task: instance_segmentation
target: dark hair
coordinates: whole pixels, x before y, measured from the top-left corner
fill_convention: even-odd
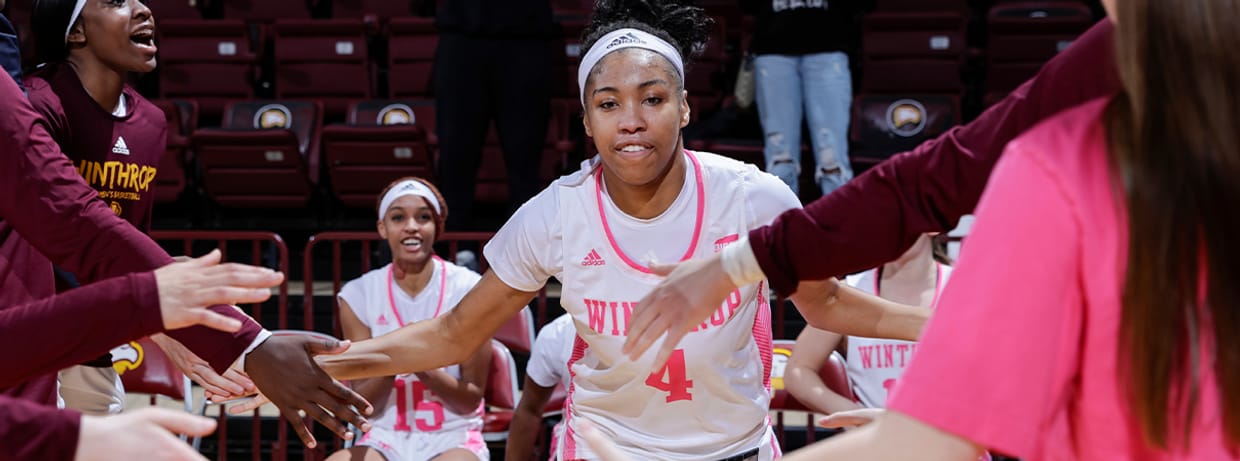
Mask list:
[[[76,2],[75,0],[34,0],[31,18],[32,29],[38,61],[42,63],[54,63],[63,61],[68,57],[69,49],[66,40],[65,33]]]
[[[1240,133],[1234,112],[1240,101],[1240,32],[1233,20],[1240,15],[1240,3],[1233,0],[1200,0],[1186,3],[1157,0],[1128,0],[1117,2],[1116,59],[1124,90],[1110,103],[1105,117],[1117,188],[1126,200],[1128,216],[1127,264],[1122,294],[1122,316],[1119,341],[1120,373],[1128,379],[1127,397],[1148,444],[1167,449],[1169,439],[1187,441],[1200,400],[1201,377],[1200,364],[1211,364],[1217,378],[1225,438],[1234,445],[1240,442],[1240,386],[1240,336],[1231,331],[1240,323],[1240,241],[1235,238],[1240,232],[1240,191],[1234,183],[1240,175]],[[1211,335],[1213,340],[1203,352],[1200,344]],[[1170,434],[1172,427],[1183,429],[1182,434]]]
[[[705,14],[702,8],[686,4],[673,0],[598,0],[590,22],[583,32],[583,50],[587,50],[604,35],[621,28],[633,28],[649,33],[666,41],[678,50],[684,60],[687,72],[692,58],[703,51],[708,40],[714,20]]]
[[[448,214],[448,206],[442,194],[434,184],[427,180],[419,177],[411,176],[407,176],[395,180],[388,184],[378,195],[376,199],[376,210],[382,205],[383,197],[395,186],[400,183],[409,180],[416,181],[426,186],[432,191],[438,202],[440,212],[436,213],[433,207],[431,211],[434,216],[436,227],[436,242],[442,236],[445,230],[445,225]],[[387,210],[378,210],[385,215]]]
[[[939,263],[947,265],[953,265],[954,262],[950,255],[948,246],[949,238],[946,233],[941,233],[931,237],[931,243],[932,257]]]

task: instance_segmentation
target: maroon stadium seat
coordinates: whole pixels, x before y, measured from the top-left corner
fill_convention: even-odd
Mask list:
[[[860,87],[864,92],[922,92],[959,94],[963,92],[961,73],[967,49],[965,31],[967,19],[964,14],[952,11],[932,11],[928,12],[897,12],[871,13],[864,18],[862,49],[864,75]]]
[[[197,130],[193,136],[193,144],[200,166],[203,185],[208,197],[222,206],[240,208],[289,208],[305,206],[309,201],[313,185],[317,183],[318,153],[318,137],[322,122],[322,107],[316,102],[245,101],[230,103],[225,110],[223,128]]]
[[[365,25],[357,19],[335,20],[280,20],[272,27],[273,35],[275,74],[274,83],[276,99],[314,99],[322,101],[328,114],[344,114],[350,101],[371,98],[373,82],[369,58]]]
[[[414,0],[331,0],[333,18],[351,18],[364,19],[369,23],[376,22],[386,22],[390,19],[397,17],[416,16],[421,2]]]
[[[1034,75],[1046,61],[1064,49],[1093,23],[1092,13],[1085,5],[1071,1],[1051,1],[1047,2],[1022,2],[1002,3],[991,8],[988,19],[987,73],[985,91],[988,99],[998,99]]]
[[[145,2],[152,12],[153,15],[157,21],[157,25],[163,25],[159,22],[167,19],[202,19],[202,11],[188,0],[146,0]]]
[[[227,101],[253,98],[257,58],[251,45],[247,26],[240,21],[216,20],[161,20],[158,28],[160,53],[159,74],[159,97],[163,99],[196,99],[203,115],[219,115]]]
[[[855,146],[850,155],[855,163],[875,163],[902,151],[910,149],[925,140],[938,136],[961,121],[958,97],[954,95],[936,94],[860,94],[854,97],[851,136]]]
[[[513,416],[512,411],[516,407],[518,395],[518,378],[515,361],[507,347],[493,338],[490,342],[492,349],[491,367],[487,385],[484,394],[484,400],[487,408],[484,417],[483,435],[487,442],[503,441],[507,439],[507,432]]]
[[[374,208],[379,190],[378,186],[406,176],[416,176],[435,182],[435,169],[433,152],[428,144],[425,129],[420,124],[414,106],[433,104],[431,100],[369,100],[352,104],[349,110],[348,124],[325,126],[321,140],[323,155],[331,185],[331,189],[337,199],[347,207]]]
[[[432,92],[432,68],[438,41],[438,33],[435,28],[433,18],[409,17],[411,18],[393,18],[388,24],[389,42],[388,62],[389,76],[389,98],[417,98],[429,96]]]
[[[223,18],[241,20],[252,23],[269,23],[277,20],[294,19],[307,19],[311,18],[309,1],[305,0],[219,0],[222,4]]]
[[[789,393],[783,383],[785,365],[795,349],[795,340],[773,340],[772,389],[773,393],[770,404],[772,410],[812,411]],[[847,376],[844,359],[837,353],[833,352],[827,361],[819,371],[819,376],[829,389],[853,401],[857,400],[853,392],[851,384]]]
[[[166,151],[160,162],[154,183],[155,203],[167,203],[176,201],[187,185],[186,163],[188,159],[192,128],[196,123],[197,105],[191,101],[154,100],[153,103],[165,113],[168,129]]]

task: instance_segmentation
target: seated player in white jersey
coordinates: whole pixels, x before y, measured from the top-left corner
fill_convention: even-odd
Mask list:
[[[426,180],[410,177],[395,180],[380,194],[378,232],[391,248],[393,262],[345,284],[338,295],[341,326],[346,339],[360,341],[394,331],[405,325],[434,318],[454,308],[460,300],[480,279],[479,274],[436,257],[433,247],[443,228],[448,209],[437,188]],[[334,453],[328,460],[421,461],[487,461],[491,457],[482,436],[483,395],[490,367],[491,348],[480,348],[462,363],[428,371],[353,381],[354,388],[374,405],[376,411],[370,420],[374,427],[351,448]]]
[[[564,314],[544,326],[539,332],[532,349],[520,398],[511,423],[505,449],[505,460],[530,460],[542,424],[544,410],[558,385],[569,388],[570,373],[568,368],[576,338],[576,329],[571,314]],[[555,451],[561,443],[563,427],[562,422],[554,427],[550,438],[549,461],[556,460]]]
[[[906,341],[841,335],[837,333],[807,326],[798,337],[784,376],[785,384],[790,393],[806,406],[817,412],[829,415],[830,427],[846,427],[866,423],[886,406],[887,394],[912,358],[917,343]],[[932,307],[941,289],[950,277],[951,267],[944,242],[924,233],[914,245],[897,259],[880,267],[847,277],[847,283],[851,286],[886,299],[905,304]],[[860,403],[851,400],[833,391],[820,378],[819,371],[836,349],[844,351],[848,379]],[[873,411],[852,411],[864,408]]]
[[[585,114],[583,123],[600,155],[583,163],[581,170],[558,180],[519,209],[483,250],[491,268],[455,309],[433,320],[407,325],[395,333],[356,343],[345,354],[318,358],[330,374],[345,380],[430,369],[461,361],[485,344],[504,322],[524,308],[552,276],[563,284],[561,303],[575,321],[577,335],[569,366],[571,378],[565,418],[565,437],[557,452],[559,460],[597,459],[578,435],[583,423],[600,428],[636,459],[685,460],[773,460],[781,455],[768,421],[771,331],[765,281],[735,289],[714,314],[669,351],[667,361],[648,353],[632,361],[622,351],[632,305],[661,280],[647,265],[705,257],[726,248],[783,211],[801,205],[783,182],[751,165],[708,153],[686,152],[680,131],[691,119],[684,83],[684,57],[703,47],[712,23],[702,9],[672,1],[627,0],[599,2],[586,33],[578,82]],[[929,310],[867,300],[829,280],[802,284],[793,300],[811,324],[850,334],[915,340]]]

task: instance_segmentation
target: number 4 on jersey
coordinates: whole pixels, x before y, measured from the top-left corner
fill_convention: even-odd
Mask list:
[[[658,371],[649,375],[645,383],[649,386],[668,393],[666,399],[667,403],[683,400],[692,400],[692,395],[689,391],[693,386],[693,381],[687,379],[686,374],[684,351],[680,349],[675,349],[663,367]]]

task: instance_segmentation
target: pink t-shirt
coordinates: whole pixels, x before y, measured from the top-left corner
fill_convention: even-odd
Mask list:
[[[918,353],[894,391],[888,407],[996,451],[1032,460],[1166,459],[1240,459],[1235,452],[1229,452],[1223,434],[1219,393],[1214,373],[1206,369],[1188,451],[1164,452],[1145,447],[1125,395],[1126,387],[1117,370],[1122,279],[1126,266],[1127,229],[1124,202],[1112,183],[1101,116],[1109,99],[1092,101],[1046,121],[1009,144],[978,207],[977,219],[958,265],[921,340]]]

